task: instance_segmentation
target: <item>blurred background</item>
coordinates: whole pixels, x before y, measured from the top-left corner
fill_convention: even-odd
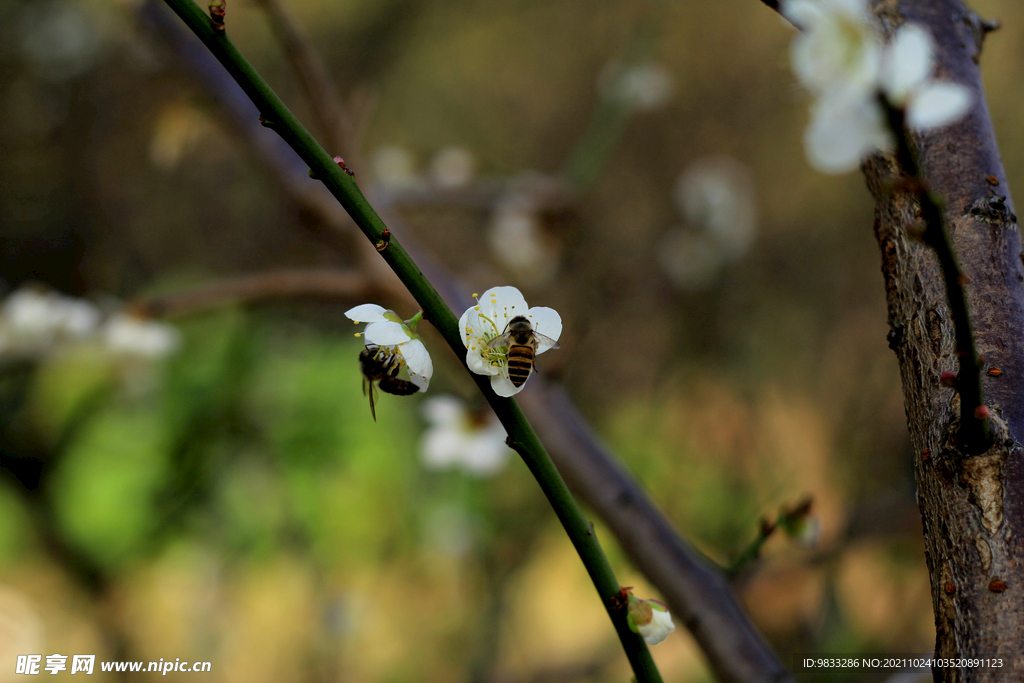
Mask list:
[[[0,680],[13,680],[16,654],[96,654],[98,660],[210,660],[212,681],[623,681],[629,670],[586,574],[531,476],[488,422],[476,389],[437,334],[421,325],[436,368],[429,394],[406,398],[382,395],[371,420],[356,359],[361,345],[343,311],[366,300],[415,314],[355,231],[275,167],[272,132],[247,132],[207,79],[220,78],[175,41],[184,27],[164,6],[129,0],[3,0],[0,4],[0,420]],[[789,26],[759,2],[621,1],[281,0],[323,61],[343,107],[333,128],[310,103],[260,0],[230,0],[226,21],[231,38],[330,152],[341,155],[402,238],[450,271],[462,296],[507,283],[563,317],[562,348],[539,358],[540,372],[562,385],[684,536],[715,562],[729,568],[757,538],[759,522],[812,497],[811,513],[735,573],[740,598],[787,665],[800,652],[929,652],[935,636],[897,364],[886,343],[886,313],[870,200],[860,174],[829,177],[810,170],[801,150],[808,98],[796,88],[788,66]],[[1024,57],[1024,6],[1010,0],[977,0],[974,10],[1003,21],[981,56],[989,102],[1011,185],[1024,175],[1019,69]],[[682,626],[653,651],[667,681],[712,680],[698,650]],[[642,597],[659,597],[595,520],[620,580]]]

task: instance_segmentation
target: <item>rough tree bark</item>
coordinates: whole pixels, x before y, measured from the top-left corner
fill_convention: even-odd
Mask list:
[[[876,156],[864,166],[868,185],[876,201],[875,233],[881,248],[890,326],[889,341],[899,360],[912,445],[936,625],[937,657],[1004,657],[1003,669],[984,667],[935,670],[936,681],[1020,680],[1024,634],[1024,452],[1019,444],[1024,433],[1024,275],[1020,238],[981,83],[979,59],[987,25],[958,0],[883,0],[874,7],[888,34],[905,20],[927,26],[936,40],[940,75],[972,89],[975,103],[968,117],[954,125],[914,136],[919,162],[928,186],[945,200],[945,216],[956,254],[967,277],[967,297],[979,352],[983,358],[983,399],[992,411],[993,446],[982,454],[961,453],[952,437],[959,419],[959,396],[939,382],[942,371],[957,371],[958,363],[943,280],[932,250],[907,234],[918,217],[913,195],[898,185],[898,171],[893,156]]]

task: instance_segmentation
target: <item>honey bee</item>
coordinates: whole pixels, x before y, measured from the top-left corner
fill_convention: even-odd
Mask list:
[[[376,422],[375,407],[376,391],[378,384],[380,390],[393,395],[406,396],[416,393],[420,389],[415,383],[396,377],[402,365],[397,356],[393,354],[381,353],[379,346],[367,346],[360,353],[359,357],[360,365],[363,376],[363,394],[369,396],[369,401],[372,417]]]
[[[487,343],[488,348],[508,347],[507,364],[509,378],[513,385],[518,388],[523,385],[534,369],[536,350],[541,342],[548,343],[551,348],[559,348],[559,344],[554,340],[534,330],[532,324],[527,317],[519,315],[510,319],[506,325],[505,332]]]

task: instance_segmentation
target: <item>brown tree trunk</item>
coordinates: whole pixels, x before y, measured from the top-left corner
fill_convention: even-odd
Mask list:
[[[959,397],[940,383],[940,372],[959,370],[947,297],[934,253],[906,231],[917,219],[913,195],[899,188],[896,164],[892,157],[875,157],[864,168],[876,205],[875,231],[881,249],[891,331],[888,339],[898,358],[914,452],[919,505],[922,514],[936,625],[936,656],[944,658],[1003,658],[1002,669],[986,665],[936,669],[936,681],[1020,680],[1024,667],[1024,566],[1024,461],[1019,443],[1024,432],[1024,275],[1020,237],[981,84],[979,62],[986,26],[958,0],[883,0],[875,8],[887,32],[906,20],[927,27],[936,39],[940,76],[969,86],[975,101],[969,116],[954,125],[914,137],[922,172],[930,188],[945,200],[945,217],[954,248],[968,280],[967,298],[983,369],[983,400],[990,408],[994,444],[986,453],[972,455],[959,451],[952,436],[959,418]]]

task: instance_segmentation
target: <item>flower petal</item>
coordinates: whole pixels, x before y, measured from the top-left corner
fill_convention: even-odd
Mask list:
[[[638,631],[648,644],[655,645],[665,640],[671,632],[675,630],[675,625],[669,613],[655,608],[652,613],[652,618],[649,623],[638,627]]]
[[[819,17],[811,21],[803,31],[795,37],[791,46],[791,60],[795,75],[802,84],[813,91],[820,93],[837,86],[852,86],[872,88],[875,83],[882,54],[881,45],[876,29],[869,19],[863,2],[849,3],[830,2],[821,4]]]
[[[562,330],[562,322],[558,313],[553,309],[546,307],[535,307],[530,309],[526,314],[533,326],[534,331],[557,342]],[[553,347],[551,343],[538,339],[539,343],[535,353],[538,355]]]
[[[473,373],[481,375],[490,376],[499,375],[501,371],[499,367],[494,366],[483,358],[479,347],[473,348],[472,347],[467,350],[466,362],[468,367]]]
[[[490,477],[495,475],[503,469],[512,451],[505,443],[506,431],[498,425],[496,429],[490,428],[479,430],[470,438],[466,441],[462,456],[463,467],[471,474],[481,477]]]
[[[369,344],[373,344],[381,346],[396,345],[405,343],[410,341],[410,337],[407,330],[400,323],[389,322],[374,322],[367,325],[364,333],[365,341]]]
[[[424,403],[422,408],[424,416],[429,423],[436,427],[455,428],[463,423],[465,412],[462,401],[452,396],[443,395],[427,399]]]
[[[376,304],[363,304],[346,311],[345,316],[357,323],[363,323],[384,322],[388,319],[384,315],[388,310]]]
[[[464,344],[467,348],[470,346],[471,337],[474,336],[474,332],[477,328],[479,323],[478,306],[474,306],[466,310],[461,316],[458,324],[461,337]]]
[[[495,334],[503,333],[509,319],[518,315],[526,314],[528,307],[524,298],[517,288],[509,286],[502,286],[489,289],[480,297],[479,302],[482,310],[494,325],[496,329]]]
[[[925,83],[932,73],[934,48],[930,33],[921,26],[908,23],[901,27],[886,51],[880,75],[881,85],[892,102],[897,105],[904,105],[913,91]]]
[[[424,464],[431,468],[443,468],[457,463],[466,444],[466,438],[458,428],[445,426],[429,430],[423,437],[422,456]]]
[[[520,392],[525,386],[525,382],[517,388],[504,373],[500,373],[491,377],[491,382],[492,390],[499,396],[506,397],[510,397]]]
[[[406,362],[411,380],[420,387],[421,392],[426,391],[433,373],[432,360],[422,341],[418,340],[413,340],[399,346],[398,350]]]
[[[880,109],[867,91],[849,90],[844,92],[835,92],[818,100],[812,108],[812,120],[805,134],[805,148],[808,159],[812,166],[825,173],[841,173],[856,169],[863,158],[875,150],[891,146],[891,135],[884,123]]]
[[[780,4],[780,11],[783,15],[787,19],[795,25],[804,29],[808,29],[821,19],[823,12],[817,3],[810,0],[783,0]]]
[[[921,129],[941,127],[957,121],[969,111],[972,103],[972,97],[969,89],[957,83],[942,81],[929,83],[915,93],[908,107],[907,118],[910,125],[915,128]]]

